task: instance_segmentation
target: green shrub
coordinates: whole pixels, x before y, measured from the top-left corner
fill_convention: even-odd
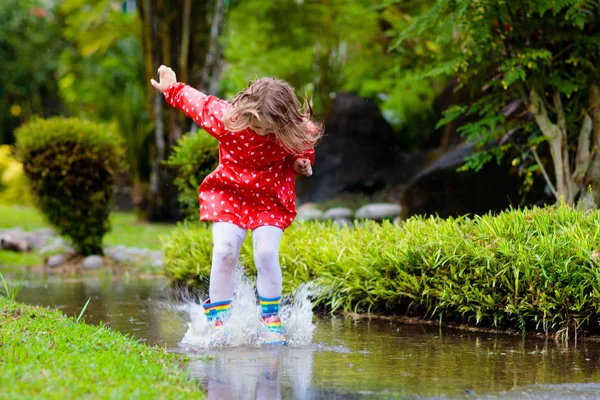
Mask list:
[[[496,216],[487,215],[473,218],[444,219],[415,217],[398,226],[387,222],[382,224],[367,222],[349,229],[341,229],[331,223],[313,222],[295,222],[284,234],[281,249],[281,261],[284,279],[284,291],[290,292],[302,282],[314,281],[327,289],[319,293],[317,299],[332,309],[389,313],[412,313],[431,318],[444,318],[469,323],[515,329],[568,332],[568,328],[597,328],[600,321],[600,211],[584,213],[566,206],[507,211]],[[198,285],[210,272],[211,234],[209,228],[182,226],[164,240],[166,273],[174,281],[180,281],[190,285]],[[252,248],[248,239],[242,249],[242,262],[253,275]]]
[[[6,145],[0,145],[0,202],[8,203],[27,204],[31,204],[31,197],[25,175],[23,171],[23,166],[13,155],[10,146]]]
[[[188,134],[181,138],[175,147],[173,152],[166,164],[176,170],[176,178],[174,182],[178,190],[179,194],[178,199],[184,213],[188,218],[197,220],[199,215],[199,209],[198,188],[205,177],[215,169],[219,161],[218,142],[212,137],[202,132],[194,135]]]
[[[123,148],[120,138],[110,126],[72,118],[35,119],[16,130],[18,156],[22,161],[37,204],[51,224],[56,227],[59,233],[72,239],[78,252],[84,255],[93,254],[102,254],[102,237],[109,229],[109,211],[115,183],[115,177],[120,168],[123,157]]]

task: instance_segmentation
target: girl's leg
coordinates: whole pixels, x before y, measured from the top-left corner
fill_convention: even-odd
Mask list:
[[[212,264],[209,293],[211,303],[219,303],[225,301],[230,301],[233,296],[235,287],[235,279],[234,274],[241,247],[246,235],[246,230],[234,224],[223,222],[217,222],[212,225],[213,237],[213,244]]]
[[[279,316],[279,306],[281,297],[282,283],[282,275],[279,260],[279,247],[283,231],[279,228],[268,226],[263,226],[254,230],[253,237],[254,258],[258,273],[257,282],[257,286],[262,314],[262,321],[266,329],[262,332],[262,339],[265,344],[285,344],[286,340]]]
[[[253,242],[254,260],[258,271],[257,284],[258,293],[260,297],[270,299],[280,297],[282,288],[282,275],[279,260],[279,247],[283,232],[280,228],[269,226],[263,226],[253,230]]]

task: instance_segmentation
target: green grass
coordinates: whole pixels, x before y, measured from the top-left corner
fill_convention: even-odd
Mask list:
[[[153,398],[186,399],[204,397],[198,387],[176,365],[181,358],[154,347],[150,347],[102,326],[91,326],[76,322],[58,311],[23,305],[0,297],[0,385],[2,398],[32,398],[55,399],[78,398],[109,399],[146,399]]]
[[[133,213],[112,213],[111,218],[112,230],[104,237],[104,246],[110,246],[123,245],[128,247],[149,248],[155,250],[161,250],[160,236],[170,233],[176,226],[172,224],[158,224],[139,221]],[[34,230],[50,226],[40,212],[33,207],[3,204],[0,203],[0,229],[5,229],[19,227],[26,231]],[[4,250],[0,250],[0,267],[9,267],[35,266],[44,263],[44,257],[34,253],[18,253]]]
[[[111,223],[112,229],[104,238],[104,246],[124,245],[128,247],[133,247],[148,248],[157,250],[161,248],[161,244],[159,236],[168,233],[174,229],[175,225],[171,224],[153,224],[142,221],[138,221],[135,215],[131,213],[122,213],[119,212],[111,214]],[[20,227],[24,230],[28,231],[50,226],[39,211],[34,208],[15,205],[0,204],[0,229],[4,229],[16,227]]]
[[[13,267],[34,266],[41,265],[44,261],[44,257],[38,254],[34,253],[22,253],[4,250],[0,250],[0,267]]]
[[[325,289],[316,298],[333,310],[419,315],[427,318],[451,320],[469,324],[566,335],[574,330],[587,329],[597,331],[600,326],[600,211],[586,213],[562,206],[508,211],[495,216],[489,215],[472,218],[445,219],[414,217],[399,226],[387,222],[380,224],[369,222],[351,229],[341,229],[333,224],[320,222],[294,223],[284,234],[280,253],[285,291],[291,292],[302,282],[314,281]],[[172,280],[199,286],[210,272],[211,234],[205,227],[179,227],[165,240],[166,273]],[[255,275],[251,243],[248,239],[241,249],[241,260],[250,274]]]

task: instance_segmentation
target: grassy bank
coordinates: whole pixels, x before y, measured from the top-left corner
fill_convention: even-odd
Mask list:
[[[367,223],[347,230],[328,223],[296,223],[285,233],[281,249],[281,258],[284,277],[284,289],[289,292],[302,282],[315,281],[325,287],[317,299],[332,309],[393,314],[408,314],[459,321],[476,325],[564,334],[571,328],[597,330],[600,320],[600,215],[597,211],[585,213],[566,207],[553,207],[544,209],[512,210],[498,215],[444,220],[436,218],[413,218],[401,225]],[[165,240],[166,272],[171,279],[190,285],[199,285],[210,271],[211,233],[206,227],[179,227]],[[251,242],[247,239],[242,249],[242,263],[254,274]]]
[[[160,236],[171,232],[175,226],[171,224],[155,224],[139,221],[133,213],[112,213],[111,218],[112,230],[105,235],[104,242],[105,246],[123,245],[129,247],[148,248],[156,250],[161,250]],[[30,231],[49,226],[41,213],[34,208],[0,203],[0,229],[6,229],[19,227],[26,231]],[[36,254],[18,253],[0,250],[0,266],[21,266],[38,265],[44,262],[43,257]]]
[[[142,399],[153,398],[186,399],[203,397],[198,388],[177,366],[178,356],[167,354],[162,350],[144,345],[137,341],[105,328],[78,323],[57,311],[23,305],[0,297],[0,385],[3,389],[0,398],[113,398]]]

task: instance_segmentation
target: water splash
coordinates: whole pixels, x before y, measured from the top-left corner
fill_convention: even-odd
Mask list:
[[[196,302],[190,301],[181,305],[179,309],[188,313],[190,320],[188,324],[188,329],[180,343],[182,347],[207,348],[214,347],[217,342],[219,346],[230,347],[249,346],[253,347],[260,346],[259,337],[262,327],[260,321],[261,310],[257,300],[254,283],[244,273],[239,267],[236,271],[236,291],[232,303],[230,318],[224,322],[223,329],[227,334],[224,341],[223,333],[215,331],[212,325],[206,319],[202,305]],[[301,347],[310,345],[315,328],[313,321],[312,304],[309,299],[315,292],[314,286],[309,284],[302,284],[292,297],[284,297],[281,302],[280,315],[288,340],[288,346],[295,347]]]

